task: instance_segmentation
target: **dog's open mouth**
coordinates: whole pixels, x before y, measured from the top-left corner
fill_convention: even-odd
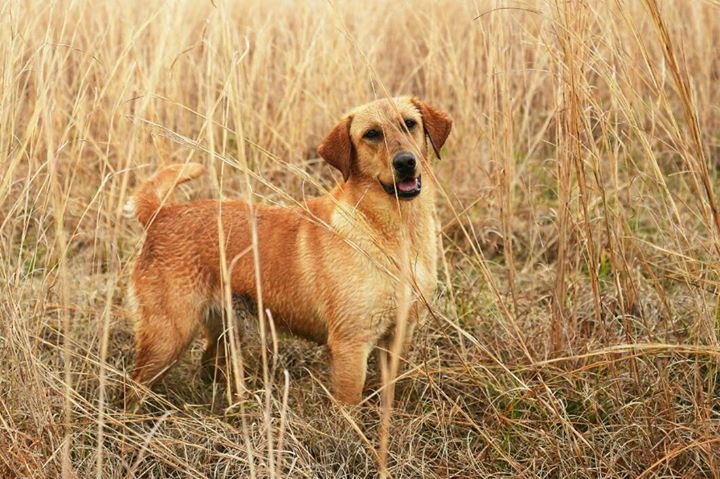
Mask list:
[[[422,184],[421,175],[417,177],[407,178],[402,180],[398,180],[393,184],[388,185],[380,181],[381,184],[387,193],[394,196],[396,195],[402,199],[411,199],[420,194]]]

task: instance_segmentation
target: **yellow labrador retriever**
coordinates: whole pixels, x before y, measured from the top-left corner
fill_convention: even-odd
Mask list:
[[[412,289],[429,300],[436,285],[437,234],[434,178],[430,171],[430,150],[438,155],[450,132],[452,123],[448,115],[411,96],[379,100],[353,109],[336,125],[319,146],[319,155],[342,173],[344,182],[324,196],[307,200],[302,207],[255,206],[263,306],[271,311],[275,326],[329,346],[331,361],[331,386],[336,399],[348,403],[357,403],[362,399],[368,355],[376,346],[387,347],[393,340],[402,272],[409,272]],[[149,386],[177,361],[196,334],[202,331],[207,339],[203,363],[211,368],[223,358],[223,328],[219,305],[222,294],[218,215],[222,214],[225,256],[229,265],[232,291],[251,304],[256,300],[256,282],[248,204],[242,201],[201,200],[178,204],[162,204],[162,198],[177,184],[200,176],[205,168],[197,162],[163,168],[140,186],[133,198],[134,215],[146,229],[147,236],[131,277],[131,293],[137,308],[136,363],[132,378]],[[412,295],[404,341],[409,341],[421,310],[418,294]]]

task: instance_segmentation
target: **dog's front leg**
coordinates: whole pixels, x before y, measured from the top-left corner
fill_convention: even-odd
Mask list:
[[[374,344],[350,339],[343,340],[328,340],[331,359],[331,384],[333,393],[336,399],[347,404],[357,404],[361,401],[366,377],[368,355]]]
[[[420,310],[417,304],[413,304],[410,308],[402,336],[399,338],[401,342],[398,352],[398,365],[395,374],[395,379],[402,373],[408,360],[408,355],[413,341],[414,331],[418,323],[419,319]],[[375,350],[376,358],[379,371],[381,384],[385,385],[390,380],[389,375],[389,370],[391,354],[396,346],[395,343],[398,331],[398,326],[394,325],[391,330],[380,339]]]

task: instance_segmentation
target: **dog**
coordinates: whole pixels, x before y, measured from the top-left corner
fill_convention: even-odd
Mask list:
[[[349,111],[317,147],[321,158],[341,172],[343,181],[327,194],[299,202],[299,206],[281,207],[237,201],[198,200],[186,203],[164,204],[164,199],[176,185],[200,176],[206,168],[196,162],[162,168],[135,191],[133,213],[147,233],[131,276],[130,289],[137,311],[136,336],[136,362],[131,378],[149,387],[178,360],[198,332],[206,336],[203,365],[209,369],[225,360],[222,313],[223,281],[248,304],[257,304],[259,285],[263,307],[270,310],[274,326],[328,346],[330,358],[330,382],[334,397],[345,404],[358,404],[362,399],[369,353],[375,348],[384,354],[395,339],[401,288],[409,284],[407,319],[401,329],[404,355],[425,302],[431,300],[436,284],[438,227],[435,210],[436,180],[430,168],[431,150],[438,157],[453,125],[449,115],[412,96],[377,100]]]

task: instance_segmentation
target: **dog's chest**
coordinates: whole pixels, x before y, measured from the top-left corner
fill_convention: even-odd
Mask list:
[[[413,261],[409,255],[397,254],[394,259],[402,258],[407,261],[405,268],[399,268],[400,264],[385,265],[388,270],[366,267],[368,288],[363,293],[362,303],[366,309],[366,314],[369,320],[368,327],[372,328],[376,336],[382,336],[394,325],[401,310],[423,302],[423,298],[430,303],[436,284],[436,275],[431,258],[426,251],[419,252],[415,250],[416,255]]]
[[[416,224],[399,226],[405,229],[392,236],[384,235],[368,226],[361,218],[342,216],[333,217],[333,225],[343,238],[346,244],[346,256],[344,262],[348,273],[352,275],[351,301],[356,308],[360,308],[373,319],[373,325],[382,329],[389,318],[393,320],[397,313],[397,307],[404,302],[412,303],[418,301],[421,295],[430,302],[436,283],[436,239],[434,224],[431,217]]]

